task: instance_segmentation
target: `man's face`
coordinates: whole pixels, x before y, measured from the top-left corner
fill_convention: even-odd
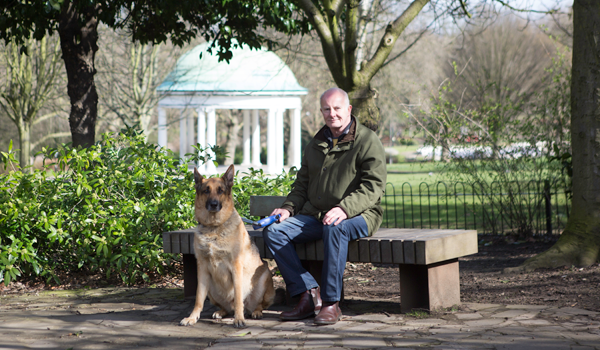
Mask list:
[[[324,95],[321,100],[321,112],[324,118],[326,125],[331,129],[335,137],[337,132],[341,132],[349,123],[351,119],[351,114],[352,106],[346,104],[344,96],[340,93],[336,91],[333,91]]]

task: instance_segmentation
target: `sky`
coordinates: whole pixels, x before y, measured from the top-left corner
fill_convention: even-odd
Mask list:
[[[510,0],[512,1],[507,1],[510,5],[519,8],[529,8],[533,10],[540,11],[546,11],[552,8],[559,7],[565,9],[572,6],[574,0]]]

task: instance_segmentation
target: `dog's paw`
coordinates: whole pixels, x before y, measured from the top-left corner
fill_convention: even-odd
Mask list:
[[[191,326],[197,323],[197,319],[192,317],[188,317],[186,318],[185,318],[180,321],[180,325],[183,326]]]
[[[242,328],[246,327],[245,319],[241,318],[242,319],[236,319],[238,318],[234,319],[233,326],[236,328]]]
[[[225,310],[219,310],[215,312],[214,312],[212,316],[213,319],[221,319],[228,314],[227,313]]]
[[[253,319],[261,319],[263,318],[263,314],[262,311],[256,310],[251,314],[253,315],[251,315]]]

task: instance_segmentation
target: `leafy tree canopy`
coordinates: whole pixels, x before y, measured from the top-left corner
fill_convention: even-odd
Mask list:
[[[0,0],[0,38],[7,42],[14,42],[21,46],[21,53],[26,51],[24,43],[30,37],[40,40],[47,34],[58,32],[61,40],[61,48],[68,79],[67,89],[71,104],[69,120],[73,146],[89,147],[94,144],[98,99],[94,79],[96,71],[94,61],[98,46],[98,24],[103,23],[111,28],[125,30],[131,33],[132,40],[147,43],[160,43],[170,39],[172,43],[181,46],[197,36],[203,36],[206,41],[212,41],[212,48],[221,60],[229,60],[232,56],[230,48],[245,44],[252,48],[259,48],[264,40],[258,30],[262,28],[270,28],[289,35],[305,33],[310,30],[309,20],[296,15],[297,11],[294,5],[285,1],[267,0],[170,1],[164,0],[15,0]]]
[[[39,40],[46,35],[58,30],[65,15],[76,13],[80,28],[86,28],[86,22],[92,17],[112,28],[127,29],[132,34],[132,39],[144,43],[161,43],[169,39],[175,44],[180,46],[200,35],[207,41],[213,41],[213,49],[217,43],[220,49],[217,53],[221,59],[231,59],[230,47],[235,44],[232,39],[254,48],[259,48],[263,39],[256,29],[269,27],[287,34],[307,33],[310,29],[309,20],[295,16],[296,8],[291,2],[271,0],[254,1],[250,0],[189,1],[143,0],[104,0],[100,1],[84,0],[32,0],[26,1],[0,0],[0,38],[21,44],[31,36]]]

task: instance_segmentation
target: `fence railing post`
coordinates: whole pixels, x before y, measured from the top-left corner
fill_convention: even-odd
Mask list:
[[[552,235],[553,231],[552,224],[552,215],[551,194],[551,190],[550,181],[548,180],[544,180],[544,190],[543,192],[545,200],[545,205],[546,223],[547,235]]]

